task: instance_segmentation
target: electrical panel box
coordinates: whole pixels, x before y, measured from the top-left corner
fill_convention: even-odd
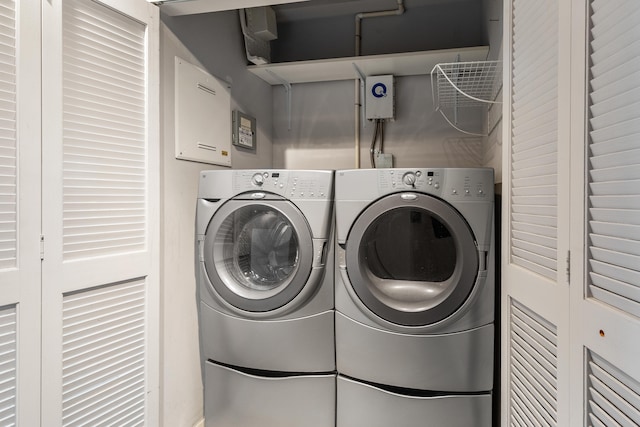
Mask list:
[[[230,152],[232,135],[229,117],[231,109],[230,85],[212,76],[202,69],[176,57],[175,62],[175,157],[180,159],[226,166],[231,166]]]
[[[256,120],[255,118],[237,110],[234,110],[232,118],[232,123],[233,137],[232,144],[239,147],[252,150],[256,150]]]
[[[392,168],[393,166],[393,156],[392,154],[384,153],[376,153],[374,159],[376,169],[377,168]]]
[[[365,92],[366,90],[365,105],[366,118],[371,120],[376,119],[393,119],[395,114],[394,89],[394,75],[381,75],[379,76],[370,76],[366,77]]]

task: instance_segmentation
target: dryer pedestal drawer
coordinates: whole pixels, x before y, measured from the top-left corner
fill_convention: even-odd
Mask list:
[[[364,325],[336,312],[336,360],[338,372],[347,376],[375,383],[422,390],[433,390],[457,392],[481,392],[493,389],[493,374],[494,328],[493,324],[461,332],[445,334],[417,335],[404,334],[376,328]]]
[[[491,427],[492,419],[492,399],[490,394],[429,396],[428,397],[398,394],[339,376],[337,382],[337,416],[336,427],[391,427]]]
[[[205,372],[204,396],[205,418],[205,427],[329,427],[334,426],[335,420],[336,376],[332,374],[320,375],[305,375],[274,377],[265,377],[252,375],[206,361],[204,368]]]

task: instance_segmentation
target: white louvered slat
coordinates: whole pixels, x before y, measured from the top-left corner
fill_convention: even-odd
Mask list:
[[[17,423],[16,418],[17,362],[17,326],[16,307],[14,306],[0,308],[0,425],[5,426],[13,426]]]
[[[557,143],[558,127],[557,118],[558,106],[557,83],[558,53],[557,38],[558,28],[556,3],[548,0],[529,1],[513,0],[512,101],[511,194],[511,259],[513,263],[549,278],[555,279],[557,267]]]
[[[18,206],[17,183],[16,97],[16,28],[15,5],[13,1],[4,1],[0,7],[0,270],[16,267],[17,258],[17,210]]]
[[[587,374],[587,416],[596,425],[606,425],[635,426],[640,425],[640,383],[632,379],[610,363],[591,351],[587,354]]]
[[[545,247],[554,247],[556,240],[547,238],[538,234],[533,234],[520,231],[514,229],[512,232],[514,240],[526,241],[532,244],[538,244]]]
[[[591,40],[589,87],[589,183],[589,284],[590,296],[636,316],[640,316],[640,171],[637,166],[640,162],[640,68],[640,4],[631,0],[608,2],[592,1],[590,34]]]
[[[63,102],[64,138],[63,150],[64,174],[63,252],[66,260],[141,251],[146,249],[146,222],[147,158],[145,88],[145,29],[144,25],[95,2],[79,0],[70,0],[63,3],[64,31]]]
[[[557,330],[554,326],[518,302],[512,301],[510,308],[510,337],[510,346],[509,364],[510,370],[509,383],[511,391],[509,421],[513,426],[557,426],[557,386]]]
[[[68,426],[144,425],[145,405],[145,318],[146,292],[144,279],[92,289],[66,295],[63,299],[63,425]]]

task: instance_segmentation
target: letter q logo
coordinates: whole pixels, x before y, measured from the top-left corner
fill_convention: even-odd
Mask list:
[[[385,84],[379,82],[375,84],[374,84],[371,89],[372,95],[376,98],[381,98],[386,96],[387,94],[387,88]]]

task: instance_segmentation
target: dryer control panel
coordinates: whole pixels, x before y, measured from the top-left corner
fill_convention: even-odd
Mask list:
[[[493,200],[493,170],[485,168],[466,169],[428,169],[424,168],[418,169],[397,169],[378,169],[378,188],[381,194],[398,191],[417,191],[435,195],[448,199]]]
[[[439,194],[441,191],[442,171],[438,170],[414,169],[380,169],[378,176],[378,187],[383,193],[392,191],[413,190],[435,194]]]
[[[464,173],[447,173],[443,182],[443,186],[444,196],[449,200],[471,200],[492,201],[494,196],[494,181],[493,170],[489,169],[469,169]]]

